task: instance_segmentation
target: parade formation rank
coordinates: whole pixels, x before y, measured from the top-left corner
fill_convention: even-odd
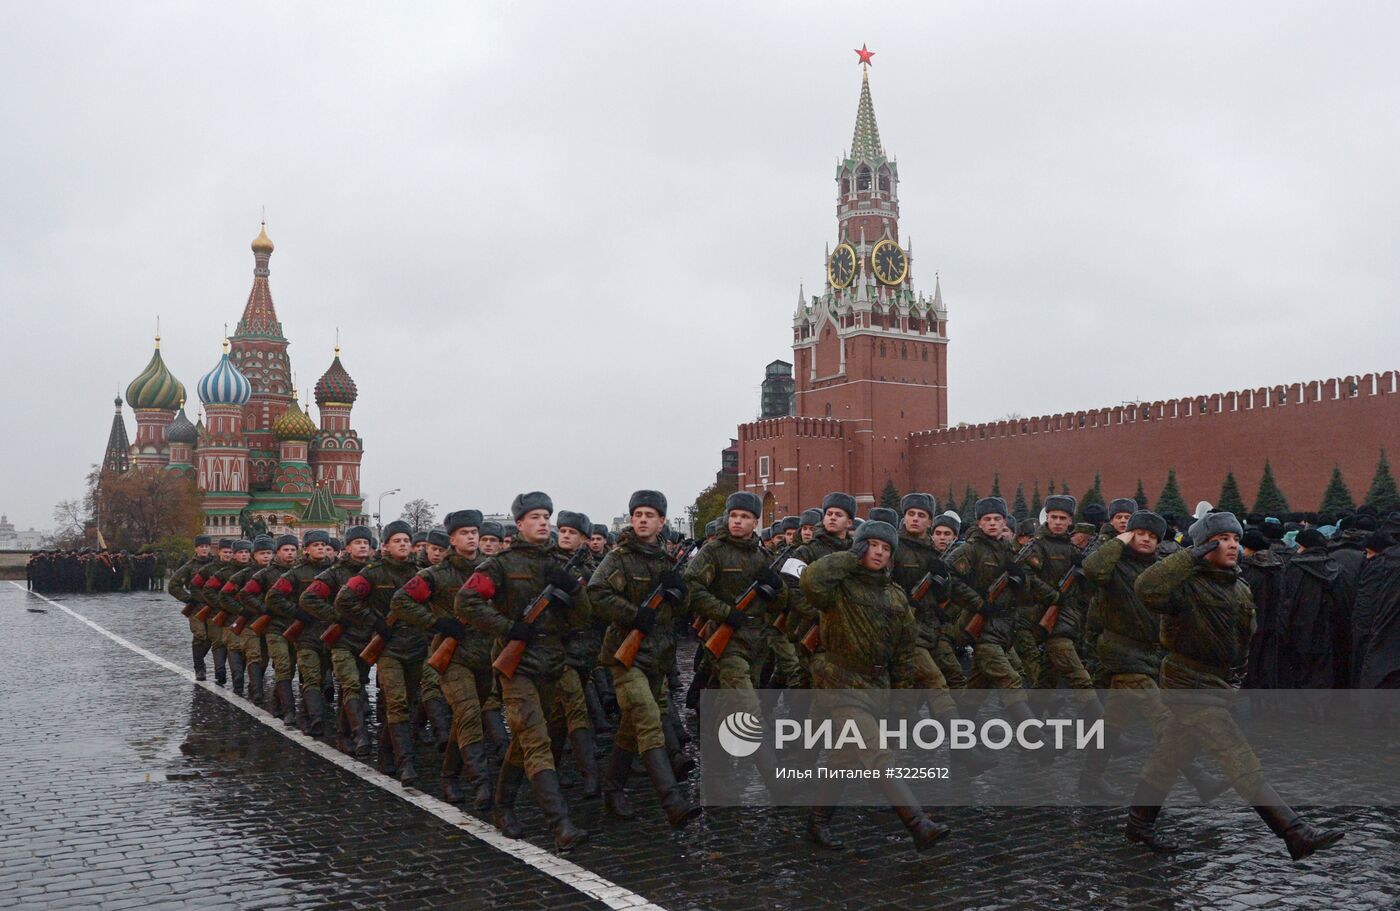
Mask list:
[[[205,532],[216,536],[238,533],[241,515],[264,522],[269,532],[322,529],[333,533],[347,522],[364,518],[360,487],[361,439],[351,425],[351,411],[358,395],[355,383],[341,362],[338,343],[333,361],[315,384],[314,397],[319,413],[319,427],[297,401],[286,339],[272,300],[269,263],[274,247],[263,226],[251,246],[255,261],[253,285],[234,334],[224,340],[222,357],[196,386],[204,413],[192,423],[185,410],[185,386],[170,373],[162,358],[159,334],[149,364],[127,387],[126,403],[136,412],[136,439],[129,447],[119,398],[103,468],[122,472],[133,466],[174,471],[195,478],[201,491]]]

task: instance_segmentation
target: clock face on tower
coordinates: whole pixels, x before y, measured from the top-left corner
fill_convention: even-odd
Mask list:
[[[828,278],[831,285],[838,290],[846,287],[852,282],[855,273],[857,257],[854,248],[849,244],[843,242],[837,246],[830,257],[828,265]]]
[[[884,239],[876,244],[871,253],[871,264],[876,277],[885,285],[897,285],[903,281],[907,275],[909,265],[907,255],[894,240]]]

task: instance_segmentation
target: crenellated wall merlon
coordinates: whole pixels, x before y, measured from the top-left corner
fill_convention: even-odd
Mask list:
[[[786,438],[839,438],[843,436],[842,421],[833,418],[801,417],[784,417],[751,422],[739,425],[739,439],[745,442]]]
[[[909,439],[913,448],[1037,434],[1063,432],[1149,422],[1362,399],[1400,392],[1400,373],[1389,371],[1342,377],[1142,403],[1132,403],[1092,410],[992,422],[911,433]]]

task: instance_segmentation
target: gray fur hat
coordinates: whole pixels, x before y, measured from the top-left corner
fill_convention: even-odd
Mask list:
[[[1136,513],[1139,509],[1137,502],[1131,498],[1117,498],[1110,501],[1107,507],[1107,513],[1110,519],[1115,515],[1125,512],[1131,514]]]
[[[431,545],[446,548],[450,547],[450,539],[448,534],[444,529],[435,527],[428,532],[426,539],[427,543]]]
[[[824,498],[822,504],[823,514],[827,509],[836,508],[843,510],[849,518],[854,519],[856,515],[856,503],[854,498],[848,494],[841,492],[830,492]]]
[[[383,541],[388,542],[391,538],[397,534],[407,534],[412,540],[412,527],[407,521],[401,520],[396,520],[383,527]],[[371,542],[374,546],[373,538]]]
[[[294,546],[299,546],[299,542],[295,534],[285,534],[277,536],[274,540],[274,549],[280,549],[281,547],[289,545]],[[312,531],[308,536],[316,533]],[[318,532],[324,536],[325,532]]]
[[[717,534],[719,529],[719,520],[712,520],[706,524],[705,531],[706,537],[711,537]]]
[[[465,509],[451,512],[445,517],[443,525],[445,532],[449,535],[461,528],[469,528],[474,527],[480,529],[483,521],[483,515],[481,511],[476,509]]]
[[[629,514],[639,507],[649,507],[654,509],[662,516],[667,515],[667,499],[661,492],[647,489],[635,491],[630,497],[628,509]]]
[[[816,508],[804,509],[799,518],[799,528],[802,526],[819,526],[822,522],[822,511]]]
[[[961,523],[952,516],[945,514],[940,514],[934,517],[930,530],[937,527],[942,526],[952,529],[955,535],[961,532]]]
[[[1188,533],[1194,543],[1199,544],[1204,543],[1217,534],[1232,533],[1239,535],[1243,534],[1242,526],[1237,518],[1233,513],[1221,511],[1209,513],[1191,525]]]
[[[1167,524],[1164,518],[1151,510],[1136,510],[1130,518],[1127,527],[1129,531],[1141,529],[1154,533],[1160,541],[1166,538],[1167,530]]]
[[[1062,511],[1067,513],[1073,518],[1077,508],[1077,501],[1075,497],[1071,495],[1061,494],[1047,496],[1044,502],[1043,507],[1046,512],[1057,511]]]
[[[899,514],[894,510],[882,507],[874,507],[869,512],[867,521],[872,522],[884,522],[894,527],[898,528],[900,524]]]
[[[554,510],[553,502],[548,495],[540,491],[532,491],[516,495],[512,503],[511,510],[512,518],[518,521],[529,512],[542,508],[552,515]]]
[[[556,522],[557,528],[571,528],[586,536],[591,536],[592,530],[592,524],[589,518],[585,514],[568,510],[560,510]]]
[[[273,538],[268,535],[258,535],[252,541],[251,548],[254,552],[267,551],[271,551],[275,549]]]
[[[791,530],[796,532],[800,527],[800,517],[795,516],[786,516],[781,520],[780,527],[783,532]]]
[[[899,505],[899,512],[901,516],[911,509],[920,509],[926,512],[932,517],[937,512],[937,502],[934,496],[928,493],[912,492],[902,498]]]
[[[314,530],[305,533],[302,542],[303,546],[317,543],[330,544],[330,536],[325,530]]]
[[[606,538],[608,535],[608,529],[605,525],[598,523],[594,523],[590,532],[590,537],[595,536],[602,536]]]
[[[1003,498],[999,497],[986,497],[976,501],[975,508],[975,517],[979,520],[987,515],[998,514],[1005,518],[1010,515],[1009,511]]]
[[[253,545],[251,541],[247,539],[237,539],[231,543],[231,548],[234,553],[245,551],[252,551]]]
[[[898,545],[898,535],[894,525],[890,523],[872,518],[862,524],[853,537],[853,545],[858,545],[865,541],[872,540],[879,540],[884,542],[894,551]]]
[[[747,511],[756,517],[762,516],[762,502],[756,494],[745,491],[738,491],[729,495],[725,502],[725,514],[737,510]]]
[[[492,521],[483,521],[480,527],[480,537],[494,537],[498,539],[503,539],[504,535],[504,529],[500,522]]]

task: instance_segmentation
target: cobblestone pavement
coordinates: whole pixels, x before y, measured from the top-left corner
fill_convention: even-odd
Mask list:
[[[0,744],[0,907],[168,908],[601,908],[607,905],[307,750],[185,678],[101,635],[60,610],[7,584],[0,584],[0,705],[9,733]],[[634,775],[632,796],[642,816],[632,825],[603,819],[598,802],[581,799],[567,758],[563,777],[576,816],[594,838],[568,860],[665,908],[783,909],[900,908],[1002,909],[1395,908],[1400,900],[1400,813],[1393,808],[1308,809],[1310,819],[1349,829],[1340,848],[1296,865],[1251,810],[1234,806],[1168,810],[1169,829],[1194,846],[1171,858],[1142,853],[1121,838],[1122,810],[951,808],[935,814],[954,827],[953,835],[924,856],[912,852],[892,812],[843,809],[834,827],[849,847],[839,854],[820,853],[803,842],[801,810],[713,809],[681,835],[667,828],[643,778]],[[61,602],[120,636],[185,668],[189,636],[174,602],[162,595],[73,596]],[[518,802],[529,843],[548,850],[551,842],[527,792]],[[434,750],[422,747],[423,792],[436,793]]]

